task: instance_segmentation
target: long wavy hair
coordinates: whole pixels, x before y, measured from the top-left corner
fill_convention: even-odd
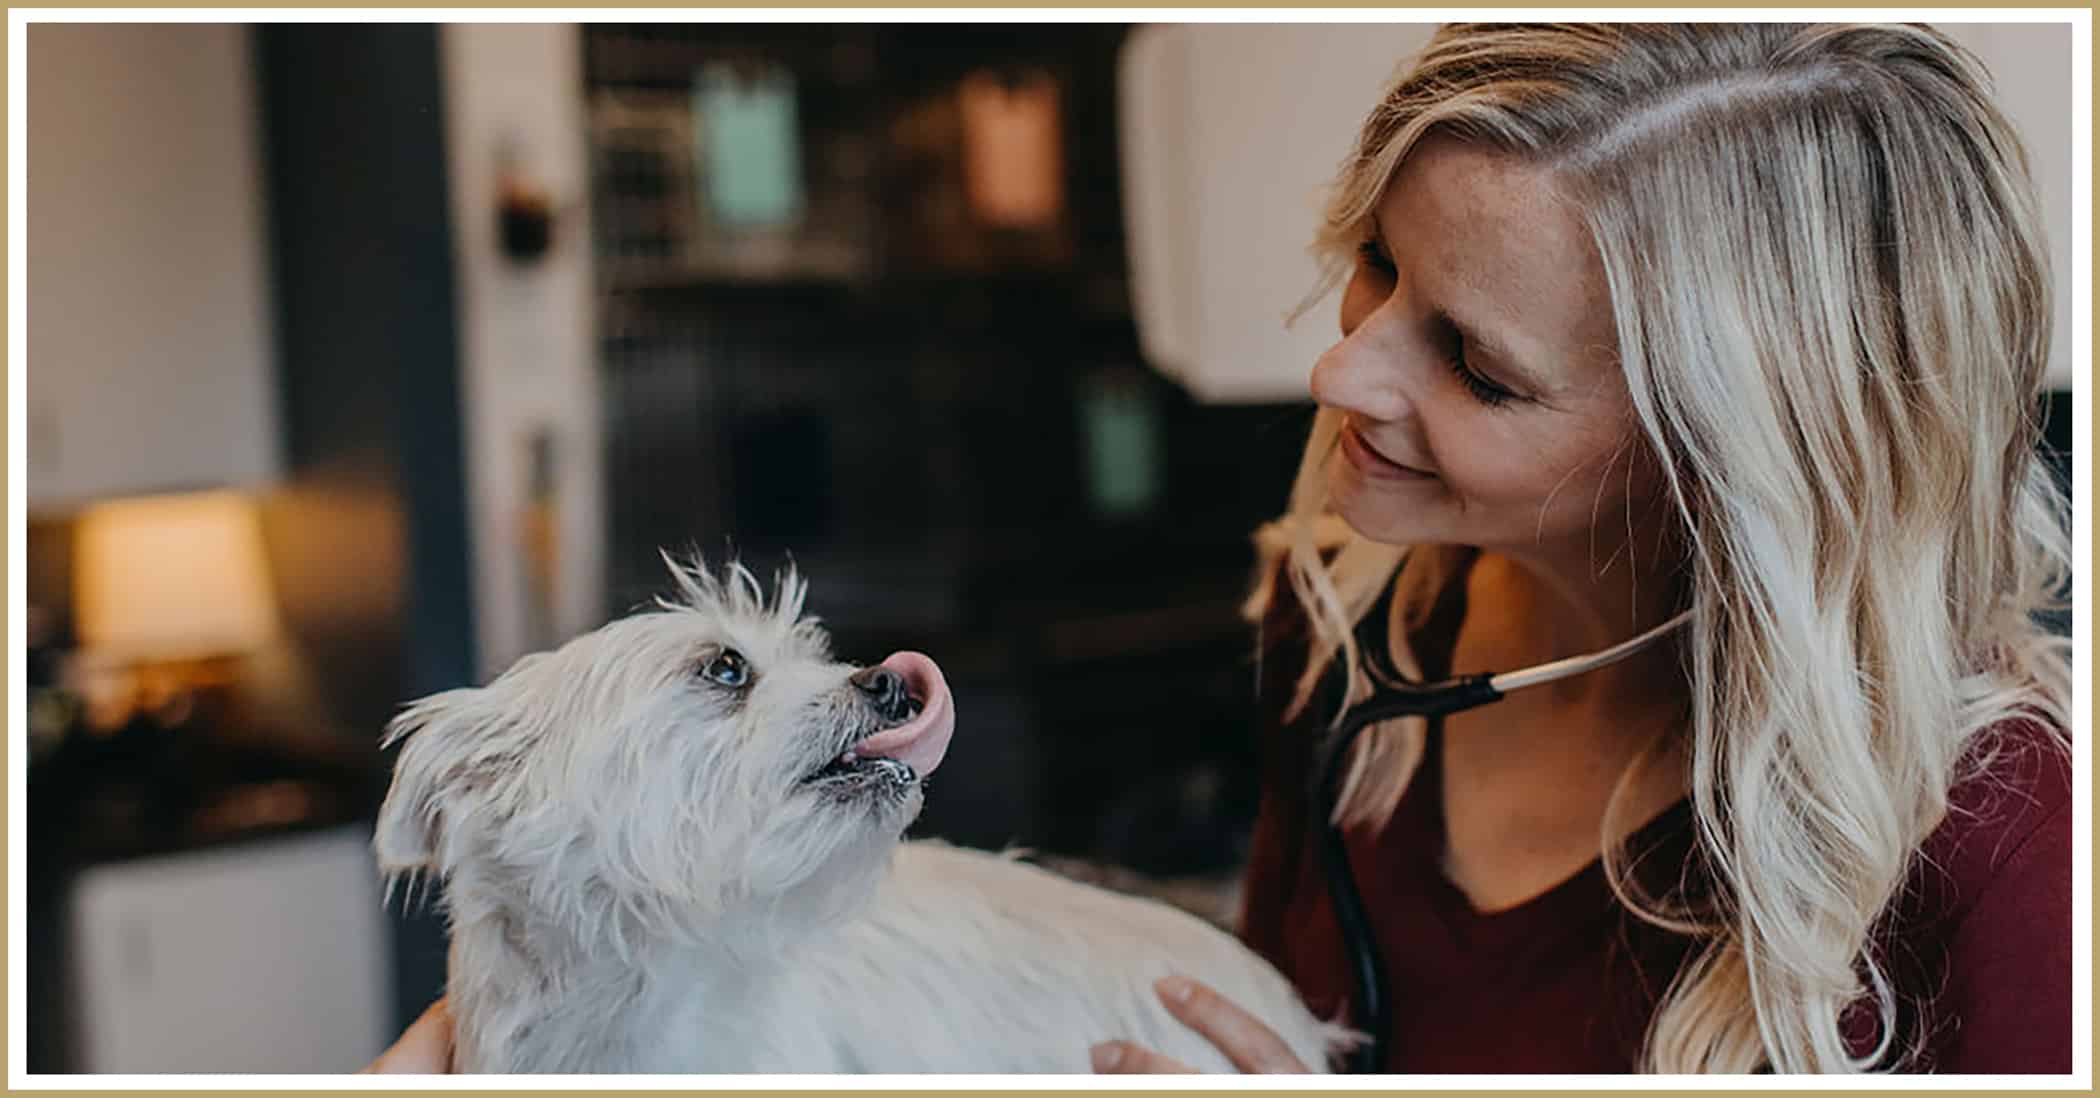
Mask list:
[[[1639,892],[1622,842],[1605,844],[1607,876],[1629,910],[1701,941],[1656,1008],[1639,1066],[1658,1072],[1843,1072],[1903,1067],[1917,1049],[1896,1040],[1896,995],[1869,943],[1921,843],[1948,813],[1949,788],[1987,763],[1977,737],[1999,721],[2023,716],[2068,729],[2069,642],[2036,622],[2069,598],[2068,502],[2036,452],[2044,367],[2051,341],[2049,271],[2025,155],[1975,59],[1939,32],[1915,25],[1447,25],[1389,85],[1335,181],[1317,243],[1332,287],[1345,271],[1395,170],[1425,135],[1446,134],[1545,168],[1578,209],[1602,258],[1639,437],[1662,471],[1694,620],[1685,641],[1690,693],[1688,771],[1698,849],[1710,879],[1697,902]],[[1324,471],[1340,416],[1317,415],[1286,513],[1256,534],[1264,564],[1246,611],[1259,619],[1285,583],[1314,628],[1292,716],[1339,657],[1352,699],[1365,692],[1352,629],[1389,584],[1395,588],[1388,654],[1402,671],[1419,671],[1411,637],[1472,549],[1376,544],[1343,526],[1328,506]],[[1385,819],[1417,767],[1425,728],[1416,720],[1392,722],[1362,737],[1336,815],[1344,824]],[[1856,1008],[1879,1014],[1880,1045],[1856,1058],[1840,1034],[1840,1015]],[[1615,794],[1603,833],[1625,834]]]

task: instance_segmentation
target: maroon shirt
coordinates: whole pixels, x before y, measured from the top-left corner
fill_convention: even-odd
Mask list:
[[[1433,734],[1421,768],[1384,829],[1350,833],[1351,861],[1384,957],[1394,1020],[1386,1071],[1436,1073],[1618,1073],[1631,1071],[1660,996],[1694,943],[1631,916],[1616,902],[1597,861],[1540,895],[1513,908],[1480,914],[1438,868],[1444,839],[1438,738]],[[2068,1073],[2071,1069],[2071,796],[2069,758],[2038,723],[2010,720],[1979,738],[2001,749],[1982,777],[1956,786],[1948,819],[1925,842],[1898,901],[1884,916],[1873,941],[1898,990],[1897,1045],[1923,1049],[1903,1070],[1972,1073]],[[1281,729],[1275,715],[1297,669],[1272,648],[1262,699],[1270,774],[1251,854],[1241,929],[1246,941],[1285,973],[1322,1017],[1343,1012],[1353,986],[1318,854],[1318,811],[1306,812],[1304,746],[1317,737],[1305,719]],[[1682,800],[1635,833],[1640,878],[1658,892],[1677,880],[1693,851],[1690,803]],[[1854,1008],[1845,1031],[1856,1055],[1870,1051],[1879,1028],[1872,1012]]]

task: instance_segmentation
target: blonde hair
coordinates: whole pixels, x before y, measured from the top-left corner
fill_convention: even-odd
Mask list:
[[[1698,905],[1635,894],[1623,846],[1606,849],[1606,871],[1629,910],[1703,941],[1657,1006],[1639,1066],[1658,1072],[1855,1071],[1904,1066],[1917,1049],[1897,1046],[1895,996],[1868,941],[1921,843],[1947,814],[1949,787],[1981,767],[1977,735],[2014,715],[2068,729],[2069,642],[2037,625],[2035,614],[2067,605],[2067,501],[2034,452],[2050,331],[2049,278],[2026,158],[1974,58],[1935,30],[1910,25],[1452,25],[1441,29],[1368,117],[1333,189],[1318,242],[1333,284],[1366,236],[1371,213],[1409,150],[1428,134],[1446,134],[1546,168],[1579,209],[1603,262],[1640,436],[1663,472],[1690,596],[1689,786],[1711,897]],[[1295,717],[1339,655],[1352,699],[1366,690],[1351,630],[1389,584],[1395,588],[1389,655],[1402,671],[1419,671],[1409,638],[1472,551],[1462,547],[1377,545],[1342,526],[1329,509],[1323,476],[1339,415],[1324,409],[1315,420],[1286,514],[1257,533],[1264,568],[1246,610],[1262,616],[1282,574],[1312,625],[1309,658],[1290,711]],[[1365,734],[1335,815],[1344,823],[1384,820],[1417,766],[1425,728],[1420,720],[1396,722]],[[1839,1015],[1859,1003],[1879,1014],[1880,1046],[1855,1059],[1841,1036]]]

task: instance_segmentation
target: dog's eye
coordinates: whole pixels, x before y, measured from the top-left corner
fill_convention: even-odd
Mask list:
[[[748,667],[742,656],[734,650],[725,648],[704,666],[702,675],[712,682],[728,687],[736,688],[744,686],[748,680]]]

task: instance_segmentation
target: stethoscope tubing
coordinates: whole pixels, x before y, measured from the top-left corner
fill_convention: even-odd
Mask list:
[[[1628,658],[1686,623],[1692,614],[1688,611],[1625,642],[1598,652],[1505,673],[1478,673],[1426,684],[1410,682],[1395,675],[1372,677],[1377,686],[1371,695],[1348,709],[1336,726],[1318,770],[1318,801],[1327,807],[1321,853],[1333,911],[1349,957],[1349,965],[1356,992],[1352,1021],[1366,1039],[1348,1056],[1348,1071],[1359,1074],[1379,1074],[1386,1064],[1392,1029],[1392,1013],[1382,955],[1349,860],[1345,833],[1335,811],[1354,742],[1364,729],[1402,716],[1438,717],[1500,701],[1507,693],[1582,674]]]

